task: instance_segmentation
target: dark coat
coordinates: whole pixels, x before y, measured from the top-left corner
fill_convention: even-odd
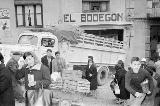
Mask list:
[[[125,78],[126,70],[125,69],[120,67],[117,71],[116,69],[115,78],[114,80],[117,81],[118,85],[120,89],[120,94],[117,95],[116,93],[117,97],[119,97],[121,99],[129,99],[130,98],[130,94],[129,91],[126,90],[125,85]]]
[[[12,85],[15,87],[18,83],[18,82],[15,77],[15,74],[18,70],[18,66],[19,68],[18,62],[12,58],[7,62],[6,67],[6,68],[10,71],[12,79]]]
[[[49,68],[47,56],[46,54],[45,56],[41,58],[41,62],[50,69],[50,75],[52,72],[52,61],[54,58],[52,55],[51,58],[50,66]]]
[[[98,85],[97,78],[97,69],[95,65],[93,63],[89,69],[89,65],[87,65],[86,70],[86,78],[90,83],[90,90],[96,90]],[[92,76],[90,76],[91,73]]]
[[[31,69],[29,69],[25,67],[24,66],[21,70],[17,71],[16,75],[16,79],[18,80],[22,78],[25,78],[25,86],[26,90],[36,90],[41,88],[43,84],[44,89],[45,88],[48,88],[51,83],[51,79],[48,67],[47,67],[42,64],[38,64],[36,65]],[[28,79],[28,75],[34,75],[34,81],[36,81],[36,85],[32,87],[29,87],[28,85],[29,81]]]
[[[4,64],[0,64],[0,106],[15,106],[15,102],[13,94],[12,82],[11,75],[10,71],[6,68],[5,69],[5,65]]]
[[[160,104],[160,98],[159,100],[160,96],[160,76],[157,72],[153,78],[157,81],[157,85],[156,88],[157,90],[155,96],[154,106],[159,106]]]

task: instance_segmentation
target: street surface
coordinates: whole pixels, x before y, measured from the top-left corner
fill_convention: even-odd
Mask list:
[[[84,95],[82,95],[78,93],[67,93],[55,91],[53,95],[56,97],[59,96],[57,97],[62,98],[62,96],[64,100],[67,99],[65,100],[70,100],[72,97],[72,100],[78,101],[83,103],[83,105],[81,106],[121,106],[116,104],[113,102],[113,98],[114,100],[115,98],[110,88],[109,84],[111,80],[112,79],[108,79],[107,83],[103,86],[99,86],[97,92],[98,92],[97,97],[98,98],[92,97],[88,97]],[[16,103],[16,106],[25,106],[24,104]]]

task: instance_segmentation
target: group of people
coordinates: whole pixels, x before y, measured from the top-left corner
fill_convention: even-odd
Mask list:
[[[43,106],[50,106],[51,102],[51,98],[52,94],[48,88],[51,83],[51,74],[54,72],[58,72],[62,77],[62,73],[67,67],[64,59],[60,57],[60,51],[55,52],[55,59],[52,55],[52,50],[47,48],[47,55],[41,58],[41,62],[38,58],[33,52],[26,52],[22,55],[21,53],[17,52],[12,53],[12,56],[5,66],[4,61],[4,57],[0,52],[0,106],[15,106],[15,99],[21,102],[25,101],[26,106],[32,106],[36,104],[38,99],[42,93],[43,89]],[[130,106],[141,106],[145,100],[150,101],[150,106],[159,106],[160,104],[159,100],[160,94],[159,88],[160,86],[160,59],[155,63],[152,61],[146,62],[146,58],[141,60],[137,57],[133,57],[131,60],[130,66],[126,72],[123,61],[119,60],[115,67],[116,71],[115,75],[114,82],[118,84],[120,91],[118,94],[113,90],[116,97],[116,103],[123,103]],[[89,96],[96,96],[96,92],[98,84],[97,79],[97,69],[92,56],[88,56],[88,64],[86,68],[85,74],[85,78],[90,82],[90,91]],[[19,63],[20,57],[23,57],[24,62]],[[22,89],[24,84],[26,90]]]
[[[51,91],[49,90],[49,86],[51,83],[51,74],[55,72],[58,72],[61,77],[63,72],[67,67],[65,60],[60,56],[60,52],[59,51],[55,52],[55,57],[52,56],[52,51],[51,49],[47,49],[46,55],[41,58],[41,60],[38,59],[37,55],[33,52],[26,52],[22,54],[23,53],[17,52],[13,52],[11,58],[7,63],[5,66],[4,62],[4,58],[2,54],[0,52],[0,102],[0,106],[15,106],[15,99],[19,102],[25,102],[26,106],[38,106],[40,105],[36,105],[39,98],[43,93],[43,106],[50,106],[51,104],[51,98],[53,95]],[[91,93],[87,94],[90,96],[96,95],[96,90],[98,85],[97,80],[97,69],[92,56],[88,56],[88,64],[86,68],[85,77],[90,83],[90,87]]]
[[[123,61],[121,60],[119,60],[117,64],[115,66],[116,71],[114,80],[111,82],[114,83],[118,84],[120,92],[118,93],[117,94],[115,90],[113,87],[116,85],[112,86],[111,85],[114,94],[116,97],[115,102],[118,104],[122,104],[122,102],[124,106],[160,106],[160,69],[160,60],[159,60],[155,63],[151,60],[147,61],[144,57],[141,61],[138,57],[134,57],[131,59],[130,66],[127,71],[125,70]]]
[[[62,71],[66,68],[66,64],[64,59],[60,57],[60,53],[59,51],[55,52],[56,59],[52,55],[52,51],[53,50],[49,49],[47,51],[47,55],[41,58],[41,62],[37,57],[34,52],[26,52],[22,54],[23,53],[17,52],[13,52],[11,58],[7,63],[5,66],[4,62],[4,58],[2,54],[0,53],[0,102],[0,106],[15,106],[15,100],[19,101],[20,102],[25,102],[26,106],[36,106],[37,101],[39,97],[43,94],[43,106],[50,106],[51,104],[51,96],[52,94],[48,88],[51,83],[51,73],[56,71],[57,72],[62,73]],[[24,62],[20,61],[21,57],[23,57]]]

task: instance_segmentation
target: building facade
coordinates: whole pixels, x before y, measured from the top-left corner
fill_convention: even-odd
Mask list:
[[[34,28],[41,28],[49,26],[54,26],[60,24],[64,24],[75,25],[80,27],[86,31],[88,33],[104,36],[105,38],[106,34],[110,33],[109,37],[113,37],[117,39],[122,40],[124,39],[123,33],[126,33],[123,30],[129,23],[126,22],[125,17],[125,0],[118,0],[120,1],[112,0],[4,0],[6,1],[1,0],[0,9],[1,28],[0,30],[1,38],[2,42],[15,42],[17,39],[19,33],[27,29]],[[112,29],[117,29],[116,31],[112,31]],[[104,29],[109,29],[111,30],[106,30]]]
[[[80,11],[82,7],[78,5],[80,4],[81,5],[82,4],[81,0],[72,0],[4,0],[0,0],[0,34],[1,42],[4,43],[16,43],[19,33],[23,32],[25,30],[35,28],[42,28],[48,26],[54,26],[62,22],[63,12],[67,11],[68,12],[80,12]]]
[[[4,0],[0,0],[0,39],[2,43],[11,43],[15,44],[16,43],[18,39],[18,35],[22,32],[29,29],[38,28],[44,28],[50,26],[64,25],[68,25],[75,26],[80,28],[85,32],[89,34],[94,34],[94,35],[106,38],[118,40],[124,42],[125,44],[130,46],[131,35],[132,29],[132,23],[126,21],[126,1],[124,0]]]
[[[131,39],[131,46],[130,55],[132,56],[136,56],[150,58],[156,61],[158,54],[158,49],[160,41],[160,10],[160,1],[158,0],[126,0],[126,13],[127,19],[133,22],[133,36]]]

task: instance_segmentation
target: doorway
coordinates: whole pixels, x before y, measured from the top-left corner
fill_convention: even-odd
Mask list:
[[[158,55],[159,57],[158,49],[160,49],[160,25],[154,25],[150,27],[150,57],[152,60],[157,61]]]

